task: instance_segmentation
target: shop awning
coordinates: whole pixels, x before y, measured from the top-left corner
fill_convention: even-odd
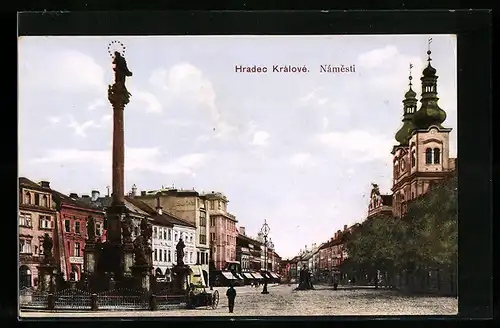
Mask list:
[[[222,272],[222,275],[227,279],[231,280],[235,280],[238,278],[234,277],[234,275],[230,272]]]
[[[241,277],[242,276],[237,273],[233,273],[234,276],[238,279],[244,279]]]
[[[257,279],[264,279],[264,277],[259,273],[256,272],[251,274]]]
[[[279,277],[274,273],[270,272],[269,274],[270,274],[272,278],[279,279]]]
[[[254,279],[254,278],[251,273],[243,273],[244,276],[248,279]]]

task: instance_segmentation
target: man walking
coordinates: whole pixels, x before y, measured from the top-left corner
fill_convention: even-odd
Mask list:
[[[233,286],[232,284],[231,284],[226,293],[228,300],[229,313],[233,313],[235,299],[236,295],[236,291]]]

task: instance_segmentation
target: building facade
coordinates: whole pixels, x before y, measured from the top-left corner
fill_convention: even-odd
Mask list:
[[[19,260],[20,287],[36,287],[39,281],[38,274],[38,267],[43,261],[44,252],[43,247],[43,240],[46,233],[54,240],[54,233],[57,214],[53,201],[49,182],[43,181],[36,183],[24,177],[19,177],[19,216],[18,220]]]
[[[416,92],[412,91],[411,75],[410,79],[410,89],[406,92],[403,102],[403,127],[396,133],[395,138],[398,144],[393,147],[393,183],[392,192],[393,216],[400,217],[407,213],[407,203],[426,193],[429,187],[434,183],[452,174],[455,169],[456,158],[449,158],[449,135],[452,129],[443,127],[442,123],[445,121],[447,114],[438,106],[437,85],[438,76],[435,68],[430,65],[432,52],[428,51],[428,64],[422,73],[421,80],[422,90],[420,107],[417,111]]]
[[[52,195],[57,211],[56,229],[57,233],[54,244],[54,254],[59,260],[61,273],[64,279],[69,280],[76,281],[80,280],[83,268],[83,252],[88,233],[87,228],[87,221],[90,216],[95,220],[95,232],[96,238],[105,241],[104,234],[104,212],[94,207],[87,203],[79,201],[77,195],[71,194],[68,196],[54,190],[52,190]]]
[[[208,211],[210,223],[210,238],[213,242],[213,250],[212,254],[215,267],[216,270],[221,270],[225,267],[227,262],[236,261],[236,240],[238,233],[236,226],[237,222],[235,215],[228,212],[227,209],[228,200],[225,195],[219,192],[212,192],[203,195],[206,200],[208,207]]]
[[[236,239],[237,247],[237,259],[241,264],[243,272],[260,272],[261,268],[261,246],[262,244],[258,241],[246,235],[245,228],[240,226],[238,235]]]
[[[201,266],[204,271],[209,271],[210,242],[209,235],[208,217],[207,210],[206,201],[204,197],[194,190],[184,190],[163,188],[159,190],[149,191],[142,191],[140,195],[133,198],[142,201],[151,207],[160,209],[174,216],[184,222],[192,225],[196,227],[195,248],[196,246],[196,262]]]

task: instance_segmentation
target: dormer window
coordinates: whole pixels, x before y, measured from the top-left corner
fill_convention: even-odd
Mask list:
[[[440,149],[438,148],[434,148],[433,152],[434,152],[433,156],[434,162],[434,164],[439,164],[440,162]]]
[[[426,159],[426,164],[432,164],[433,162],[433,152],[431,148],[427,148],[425,153]]]
[[[25,203],[27,204],[31,204],[31,194],[28,192],[26,192],[25,197]]]

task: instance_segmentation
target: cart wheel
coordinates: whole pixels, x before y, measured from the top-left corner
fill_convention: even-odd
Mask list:
[[[219,292],[216,290],[215,290],[212,296],[212,309],[216,309],[218,305],[219,301]]]

